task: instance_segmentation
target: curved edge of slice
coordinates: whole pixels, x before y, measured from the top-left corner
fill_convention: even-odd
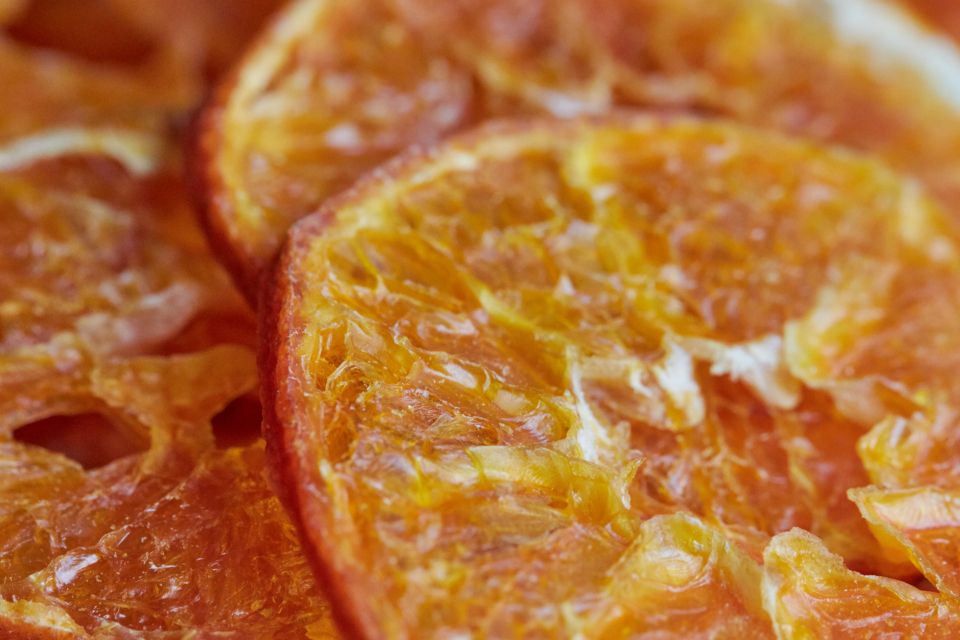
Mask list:
[[[228,86],[225,82],[213,94],[191,121],[184,154],[189,193],[194,205],[207,242],[215,256],[225,268],[247,302],[252,305],[256,302],[259,271],[251,267],[253,256],[241,250],[239,243],[229,240],[230,230],[226,222],[226,210],[231,206],[219,194],[227,189],[222,175],[215,168],[214,156],[222,138],[221,123],[223,119],[219,96],[226,93],[224,89]]]
[[[341,565],[336,545],[310,534],[311,530],[333,530],[332,523],[325,523],[325,515],[314,509],[301,493],[298,481],[303,471],[295,451],[299,447],[295,435],[310,428],[302,424],[304,412],[303,394],[296,387],[302,382],[283,370],[296,355],[287,350],[291,343],[279,338],[300,331],[295,316],[299,308],[305,283],[298,278],[294,265],[309,252],[312,237],[329,225],[338,209],[343,205],[389,185],[421,164],[458,146],[467,146],[489,135],[525,130],[530,133],[536,126],[548,134],[550,125],[542,117],[489,122],[431,148],[412,148],[366,174],[345,191],[327,200],[318,211],[299,220],[289,231],[277,255],[262,277],[267,286],[260,287],[257,306],[258,314],[260,393],[263,420],[262,425],[274,488],[298,529],[304,549],[320,585],[331,604],[334,620],[345,637],[372,638],[397,635],[384,630],[383,621],[365,599],[354,597],[356,589],[344,586],[354,581],[363,582],[365,577]],[[668,118],[662,115],[620,113],[612,116],[586,117],[564,121],[564,128],[568,130],[592,121],[648,122]]]
[[[289,376],[278,376],[279,368],[290,356],[283,343],[273,337],[289,333],[293,328],[290,315],[291,299],[286,293],[299,290],[299,284],[291,276],[290,262],[305,248],[304,239],[292,239],[289,235],[277,258],[264,275],[264,281],[273,284],[260,290],[258,335],[262,336],[258,357],[258,369],[261,373],[260,396],[262,411],[262,429],[266,444],[271,484],[297,528],[305,553],[321,588],[331,604],[332,617],[344,637],[368,637],[374,630],[373,623],[374,615],[363,602],[354,601],[338,579],[328,560],[335,558],[336,552],[332,545],[315,543],[309,533],[308,521],[313,519],[301,510],[304,504],[294,480],[300,473],[298,460],[290,449],[294,444],[285,425],[298,410],[281,388],[291,382]],[[330,216],[321,211],[304,219],[304,226],[319,233],[326,224]]]
[[[272,256],[264,258],[244,238],[238,237],[231,220],[238,214],[235,193],[222,169],[220,160],[225,153],[227,115],[234,101],[254,92],[270,78],[270,72],[282,59],[286,49],[270,45],[292,40],[291,31],[311,25],[305,14],[319,9],[324,3],[320,0],[310,3],[291,3],[271,16],[266,26],[250,43],[199,110],[193,121],[185,153],[191,179],[190,190],[208,241],[215,255],[226,268],[248,302],[253,306],[258,302],[260,283],[267,279]]]
[[[960,629],[960,609],[954,599],[919,589],[905,582],[879,576],[861,574],[846,568],[842,558],[830,552],[817,537],[801,529],[792,529],[773,538],[765,550],[762,584],[764,606],[773,622],[778,638],[804,640],[815,638],[870,637],[953,638]]]
[[[957,524],[960,520],[960,495],[957,491],[933,486],[904,489],[891,489],[875,486],[849,490],[848,495],[858,508],[877,539],[890,549],[890,555],[897,554],[906,558],[942,593],[954,598],[960,597],[960,571],[957,567],[957,551],[960,541]]]

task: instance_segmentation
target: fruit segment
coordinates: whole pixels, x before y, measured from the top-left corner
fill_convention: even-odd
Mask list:
[[[763,593],[764,604],[773,621],[779,638],[787,639],[869,637],[954,638],[960,631],[960,604],[952,598],[918,589],[906,583],[882,577],[858,574],[846,568],[841,558],[829,552],[817,538],[802,530],[795,530],[775,536],[764,553]]]
[[[941,593],[957,598],[960,594],[960,569],[957,564],[960,553],[960,495],[957,491],[931,487],[913,489],[889,490],[873,487],[851,491],[851,499],[856,502],[865,519],[875,531],[879,539],[888,543],[894,551],[905,555]]]

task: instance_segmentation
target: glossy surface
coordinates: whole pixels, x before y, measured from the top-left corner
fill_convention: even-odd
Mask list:
[[[260,275],[277,249],[287,227],[374,166],[411,145],[431,143],[452,132],[491,118],[523,114],[569,115],[604,112],[616,107],[655,107],[713,114],[875,153],[897,167],[917,176],[951,207],[960,193],[956,158],[960,149],[960,53],[944,40],[931,35],[888,3],[875,0],[724,0],[705,4],[695,0],[554,0],[477,2],[469,0],[366,0],[346,3],[300,0],[291,4],[258,42],[207,112],[199,151],[204,167],[206,214],[213,244],[251,301],[256,301]]]
[[[957,598],[960,594],[960,567],[957,562],[960,557],[960,495],[957,491],[930,487],[896,490],[886,490],[876,487],[853,491],[851,496],[858,505],[864,517],[876,531],[878,538],[887,542],[892,549],[905,555],[941,593]]]
[[[824,638],[873,637],[942,639],[955,638],[960,631],[960,605],[955,599],[915,588],[903,582],[881,577],[857,574],[844,567],[842,559],[830,553],[814,536],[798,529],[775,537],[766,550],[763,583],[764,603],[778,629],[779,637],[784,640]]]
[[[926,366],[931,353],[951,358],[958,332],[951,315],[938,313],[941,293],[960,286],[955,224],[914,185],[871,161],[754,130],[688,119],[636,118],[593,122],[520,122],[467,135],[422,158],[414,155],[367,180],[327,209],[296,226],[277,269],[264,338],[270,444],[311,551],[349,624],[368,637],[442,636],[447,633],[574,634],[582,612],[622,611],[609,622],[611,635],[652,632],[654,617],[626,614],[646,598],[607,586],[657,513],[693,512],[715,527],[673,537],[674,551],[719,540],[758,561],[768,536],[798,526],[812,530],[857,569],[910,576],[903,553],[890,553],[875,542],[845,491],[870,483],[856,446],[879,418],[909,416],[923,398],[953,398],[948,364]],[[713,572],[724,553],[713,553],[699,583],[711,599],[737,594]],[[663,604],[664,624],[686,629],[688,608]],[[713,633],[740,634],[742,617],[723,615]],[[751,611],[742,594],[735,610]],[[909,334],[912,348],[892,342]]]
[[[189,96],[176,97],[176,83],[159,83],[150,74],[91,61],[62,52],[46,52],[3,36],[0,40],[0,66],[10,84],[5,92],[0,129],[0,222],[5,230],[0,240],[0,430],[7,436],[16,427],[60,413],[98,412],[101,406],[89,400],[87,377],[98,358],[200,349],[222,342],[252,343],[252,319],[208,252],[186,196],[182,175],[172,148],[171,119],[180,115]],[[26,14],[43,3],[26,3]]]

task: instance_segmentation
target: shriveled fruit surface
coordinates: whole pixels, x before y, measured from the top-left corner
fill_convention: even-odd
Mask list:
[[[186,634],[234,638],[334,638],[328,607],[319,594],[288,517],[266,483],[262,444],[224,450],[214,448],[209,419],[230,400],[253,386],[256,374],[250,352],[240,347],[222,347],[190,355],[145,357],[103,363],[95,373],[96,393],[119,425],[133,430],[150,443],[146,453],[125,457],[93,470],[85,470],[68,458],[4,438],[0,443],[0,602],[0,638],[55,638],[54,627],[73,638],[160,637],[182,637]]]
[[[957,491],[931,487],[893,490],[873,487],[853,491],[852,496],[870,525],[876,529],[878,538],[890,542],[892,551],[904,553],[924,574],[928,581],[941,592],[956,598],[960,595],[960,568],[957,563],[960,556],[960,495]]]
[[[176,176],[162,172],[138,176],[110,157],[72,156],[43,159],[0,174],[3,233],[0,254],[0,459],[0,637],[65,637],[116,637],[143,632],[222,633],[227,637],[322,637],[331,634],[330,617],[301,552],[291,524],[264,478],[262,444],[223,451],[215,449],[208,420],[231,400],[254,389],[255,375],[251,350],[252,328],[248,311],[207,251]],[[26,435],[37,425],[75,415],[100,415],[110,427],[93,433],[90,419],[74,428],[77,435],[59,444],[42,433],[36,447]],[[82,461],[104,454],[106,465],[88,469],[51,448]],[[197,352],[219,343],[235,344]]]
[[[766,549],[763,582],[764,602],[782,638],[788,639],[861,637],[866,638],[904,638],[947,639],[956,637],[960,630],[960,601],[950,597],[921,590],[902,582],[882,577],[858,574],[847,569],[840,558],[832,554],[813,536],[806,532],[795,530],[776,536]]]
[[[381,171],[294,228],[276,271],[262,340],[268,438],[292,505],[327,584],[354,630],[371,637],[420,637],[464,633],[554,636],[604,628],[613,638],[671,627],[737,638],[771,631],[752,604],[763,547],[771,535],[799,526],[812,531],[854,568],[896,576],[913,573],[904,553],[877,544],[846,491],[872,481],[857,452],[874,423],[920,416],[926,408],[957,406],[952,360],[960,350],[951,294],[960,284],[956,226],[919,188],[872,161],[732,124],[673,118],[638,117],[608,120],[517,122],[476,132]],[[674,590],[710,600],[709,612],[657,593],[675,580]]]
[[[960,193],[958,174],[960,55],[948,42],[929,33],[891,3],[878,0],[723,0],[707,3],[696,0],[363,0],[358,2],[293,1],[247,55],[206,113],[199,148],[204,174],[207,227],[217,250],[251,300],[256,300],[259,278],[292,222],[316,209],[324,200],[352,183],[361,173],[411,145],[432,143],[448,134],[492,117],[523,114],[569,115],[607,111],[615,107],[657,106],[725,115],[742,121],[875,153],[923,181],[951,207]]]
[[[0,122],[0,222],[4,230],[0,242],[0,428],[4,434],[26,423],[59,413],[98,412],[99,404],[89,400],[89,371],[101,358],[202,349],[222,342],[253,343],[252,319],[210,253],[194,219],[176,157],[175,120],[182,117],[191,97],[143,72],[84,59],[72,52],[44,50],[25,45],[8,34],[0,38],[0,66],[7,83]],[[56,2],[26,2],[18,19],[42,6],[68,8]]]
[[[0,412],[0,430],[7,434],[15,427],[58,413],[97,410],[98,404],[89,400],[89,370],[103,357],[187,350],[191,332],[203,331],[203,324],[217,318],[250,331],[250,322],[239,298],[231,292],[223,274],[206,251],[177,180],[157,175],[138,178],[110,158],[51,158],[0,174],[0,220],[5,231],[0,241]],[[249,340],[249,334],[224,336],[226,341]],[[200,338],[199,343],[216,344],[214,334]]]

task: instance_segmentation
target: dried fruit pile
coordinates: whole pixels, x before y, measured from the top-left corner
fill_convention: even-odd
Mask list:
[[[960,56],[955,3],[924,0],[246,0],[0,0],[0,414],[0,638],[675,637],[956,637],[960,627],[960,315]]]
[[[165,24],[174,8],[146,2],[36,2],[10,4],[7,28],[0,42],[0,73],[5,81],[0,122],[0,427],[0,638],[235,637],[320,638],[334,636],[329,610],[311,574],[292,525],[267,482],[263,445],[243,436],[252,418],[244,397],[256,390],[253,316],[208,251],[187,195],[179,159],[180,128],[202,92],[205,71],[242,31],[239,23],[209,40],[205,15],[180,2],[176,24]],[[143,23],[144,58],[128,60],[135,32],[118,19],[124,14]],[[86,41],[102,21],[113,29]]]
[[[357,0],[335,3],[318,0],[298,0],[261,37],[208,110],[199,152],[206,158],[207,222],[216,249],[251,301],[257,299],[258,279],[281,243],[285,229],[368,170],[411,145],[432,144],[444,136],[492,118],[509,116],[597,114],[615,108],[677,109],[723,117],[871,152],[917,177],[947,203],[960,195],[957,158],[960,147],[960,54],[881,0],[559,0]]]

